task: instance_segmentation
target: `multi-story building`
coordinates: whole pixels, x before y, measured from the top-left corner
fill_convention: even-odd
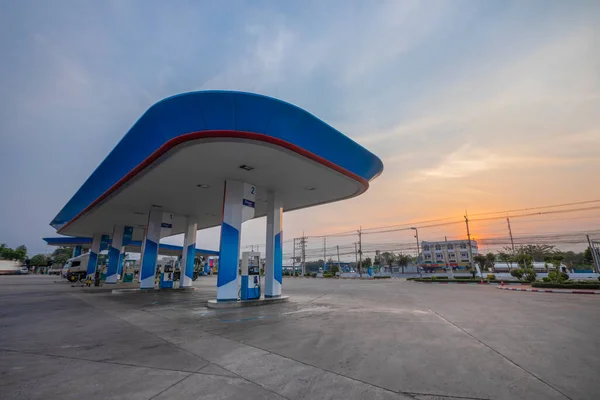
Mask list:
[[[421,244],[421,252],[419,260],[419,265],[426,270],[438,270],[452,267],[454,270],[467,268],[472,264],[471,254],[469,250],[469,240],[452,240],[450,241],[428,242],[424,240]],[[478,253],[477,242],[471,239],[471,251],[474,258]]]

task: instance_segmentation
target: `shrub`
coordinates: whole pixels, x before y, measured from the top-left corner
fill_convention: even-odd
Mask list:
[[[544,282],[550,282],[550,278],[546,277],[543,277],[542,280]]]
[[[569,278],[568,274],[566,273],[555,270],[548,272],[548,277],[551,282],[556,283],[561,283],[567,281]]]
[[[522,278],[524,273],[523,269],[517,268],[516,269],[512,269],[510,272],[511,275],[519,280],[523,279]]]
[[[496,278],[495,274],[487,274],[486,280],[487,278],[488,282],[490,280],[496,280]]]
[[[312,272],[311,277],[316,278],[317,277],[317,273],[313,273]]]
[[[329,273],[324,273],[323,276],[325,278],[332,278],[333,276],[333,274]]]
[[[460,280],[471,280],[474,278],[462,276],[457,276],[453,279]]]
[[[524,275],[523,278],[526,282],[535,282],[537,277],[537,276],[536,272],[532,269],[528,270],[527,270]]]
[[[307,272],[307,273],[304,274],[304,277],[310,277],[311,275],[311,274]]]
[[[596,290],[600,289],[600,284],[596,283],[589,284],[575,283],[564,283],[542,282],[534,282],[531,287],[542,288],[553,288],[576,289],[585,289]]]
[[[390,276],[375,276],[372,278],[377,279],[389,279],[392,277]]]

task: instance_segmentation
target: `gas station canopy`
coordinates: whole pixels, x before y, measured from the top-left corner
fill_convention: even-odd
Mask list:
[[[159,209],[173,214],[171,235],[183,233],[187,228],[186,215],[197,219],[197,229],[219,226],[222,222],[225,180],[234,180],[251,183],[257,188],[254,218],[266,215],[267,192],[276,192],[281,198],[284,212],[354,197],[366,191],[370,181],[382,173],[383,165],[379,158],[311,114],[293,105],[270,97],[242,92],[206,91],[181,94],[162,100],[151,107],[134,125],[50,223],[60,234],[87,237],[100,233],[110,234],[116,224],[134,227],[133,240],[142,240],[150,209]]]
[[[61,246],[72,247],[81,246],[82,249],[90,249],[92,245],[92,238],[80,237],[53,237],[49,238],[42,238],[49,246]],[[159,245],[158,252],[160,255],[171,256],[177,256],[181,255],[183,248],[182,246],[160,243]],[[141,253],[141,249],[142,245],[141,241],[130,241],[125,247],[125,252]],[[208,257],[220,255],[218,251],[208,250],[196,248],[194,254]],[[112,242],[109,238],[108,245]]]

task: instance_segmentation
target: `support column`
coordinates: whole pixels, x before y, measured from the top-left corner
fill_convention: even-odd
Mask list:
[[[100,250],[100,246],[103,234],[98,233],[93,235],[92,244],[89,252],[89,256],[86,275],[88,278],[91,274],[93,280],[96,269],[98,259],[98,255]]]
[[[254,199],[255,187],[246,183],[238,181],[226,181],[225,185],[220,247],[219,264],[217,284],[217,301],[235,301],[238,297],[238,272],[241,228],[242,222],[254,216]]]
[[[123,232],[122,246],[121,247],[118,261],[117,272],[118,277],[123,278],[123,269],[125,254],[125,246],[131,243],[133,236],[133,227],[125,226]]]
[[[184,239],[181,262],[180,265],[180,288],[191,287],[192,283],[194,268],[196,240],[197,224],[196,218],[188,217],[187,225],[187,229],[184,235]]]
[[[112,238],[111,244],[108,250],[108,262],[106,274],[106,284],[116,284],[118,276],[118,265],[121,251],[123,247],[123,235],[124,227],[121,225],[115,225],[113,229]]]
[[[266,248],[265,286],[265,297],[277,297],[281,296],[282,280],[282,245],[283,241],[282,234],[282,203],[280,198],[274,193],[268,193],[267,198],[267,213]]]
[[[78,245],[73,248],[72,258],[77,257],[80,255],[81,255],[82,250],[82,246],[80,245]]]
[[[120,279],[123,279],[123,271],[125,252],[125,246],[122,246],[119,256],[117,272],[118,277],[120,277]]]
[[[149,213],[145,236],[142,245],[142,249],[140,265],[140,289],[153,289],[155,285],[155,276],[158,253],[158,249],[160,238],[162,215],[162,211],[157,209],[152,209]]]

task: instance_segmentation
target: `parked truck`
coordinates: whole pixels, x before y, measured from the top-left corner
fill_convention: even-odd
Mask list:
[[[81,280],[85,280],[87,272],[87,268],[89,257],[89,252],[76,257],[69,259],[62,269],[62,276],[71,282],[77,282]]]

